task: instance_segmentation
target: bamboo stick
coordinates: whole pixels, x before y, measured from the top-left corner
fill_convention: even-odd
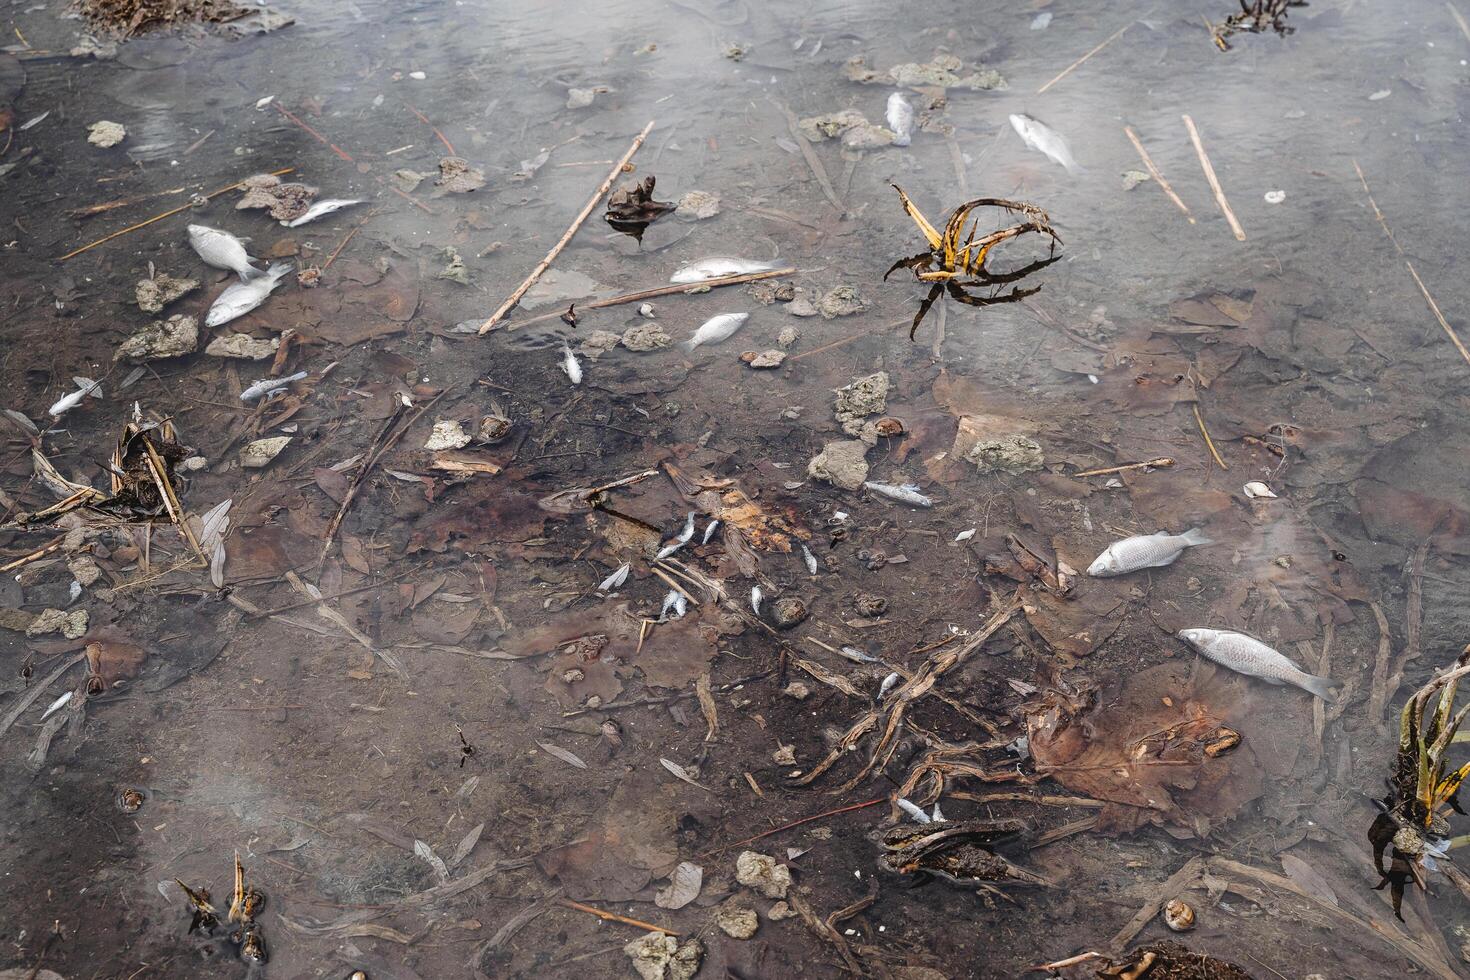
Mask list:
[[[1246,241],[1246,235],[1231,208],[1204,148],[1197,128],[1190,115],[1184,114],[1183,118],[1200,161],[1202,169],[1215,197],[1217,204],[1226,218],[1237,240]]]

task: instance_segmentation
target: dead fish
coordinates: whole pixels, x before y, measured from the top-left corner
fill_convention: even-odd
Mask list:
[[[49,415],[53,417],[59,417],[79,405],[88,396],[101,399],[103,394],[99,381],[75,375],[71,380],[78,386],[77,390],[61,398],[51,405],[48,410]]]
[[[655,561],[661,560],[671,555],[690,541],[694,535],[695,511],[690,511],[687,516],[686,523],[682,531],[657,553]]]
[[[717,315],[707,320],[683,346],[691,352],[699,346],[721,342],[731,336],[745,323],[750,315],[746,313],[728,313]]]
[[[919,492],[917,485],[913,484],[895,485],[866,481],[863,485],[865,489],[896,501],[919,507],[927,508],[933,506],[933,500]]]
[[[307,372],[301,371],[289,376],[281,378],[269,378],[263,379],[251,385],[242,392],[239,399],[243,402],[249,402],[277,391],[307,377]]]
[[[907,799],[901,797],[894,800],[898,807],[915,822],[921,824],[927,824],[932,822],[932,818],[921,808]]]
[[[660,615],[660,621],[667,621],[670,611],[674,614],[673,618],[682,618],[687,610],[687,599],[676,590],[671,590],[665,598]]]
[[[938,800],[933,806],[930,818],[932,822],[938,823],[947,822],[947,818],[942,814]]]
[[[1179,535],[1171,535],[1166,532],[1134,536],[1114,542],[1097,557],[1087,570],[1091,577],[1112,577],[1147,568],[1162,567],[1172,564],[1187,547],[1213,544],[1200,529],[1191,529]]]
[[[560,366],[573,385],[579,385],[583,377],[582,368],[575,354],[569,346],[563,345],[563,359]]]
[[[1204,657],[1235,672],[1262,680],[1273,685],[1292,684],[1325,701],[1334,701],[1332,690],[1342,686],[1338,681],[1306,673],[1284,655],[1254,638],[1237,632],[1204,628],[1181,629],[1177,635]]]
[[[630,563],[625,563],[598,584],[597,591],[605,593],[622,586],[626,580],[630,571]]]
[[[839,648],[839,653],[845,658],[856,663],[866,664],[879,663],[879,659],[854,646],[847,645]]]
[[[1058,133],[1039,121],[1025,114],[1012,114],[1009,118],[1012,125],[1027,147],[1039,151],[1055,162],[1061,165],[1070,172],[1084,172],[1074,158],[1064,138]]]
[[[291,263],[275,263],[264,273],[256,272],[255,276],[242,282],[232,284],[221,293],[210,307],[205,318],[205,326],[212,328],[225,324],[259,307],[278,285],[292,270]]]
[[[358,204],[364,203],[363,199],[327,199],[315,203],[301,216],[293,220],[280,222],[284,226],[294,228],[303,225],[341,209]]]
[[[62,708],[70,702],[73,696],[73,692],[68,691],[56,699],[42,714],[41,719],[43,721]]]
[[[759,586],[752,587],[750,596],[751,606],[755,615],[759,616],[760,614],[763,597],[763,593]]]
[[[804,562],[810,575],[816,575],[818,570],[818,563],[816,558],[805,544],[802,544],[801,548]]]
[[[901,675],[896,672],[887,675],[882,682],[878,691],[877,700],[881,701],[886,695],[891,690],[901,681]]]
[[[705,529],[701,544],[708,544],[712,537],[715,531],[720,525],[721,521],[717,519],[710,522]]]
[[[954,539],[954,542],[962,542],[973,538],[977,530],[976,528],[972,528],[959,532]]]
[[[702,259],[686,265],[677,270],[670,278],[670,282],[676,284],[691,284],[722,277],[748,274],[772,270],[779,267],[774,264],[721,256]]]
[[[202,225],[192,224],[187,227],[190,245],[207,265],[236,272],[244,282],[266,274],[254,267],[242,240],[229,232]]]
[[[1244,494],[1249,498],[1276,498],[1277,496],[1264,482],[1256,481],[1245,483],[1243,490]]]
[[[914,111],[902,94],[895,92],[889,96],[885,117],[890,130],[894,133],[893,146],[910,146],[914,120]]]

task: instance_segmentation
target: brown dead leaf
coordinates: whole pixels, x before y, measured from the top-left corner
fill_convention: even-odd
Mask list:
[[[672,781],[656,776],[650,768],[631,771],[620,783],[600,815],[593,820],[581,840],[543,853],[536,860],[544,874],[557,878],[570,898],[583,901],[625,901],[637,899],[654,879],[670,875],[678,861],[677,830],[682,808],[677,801],[683,791]]]
[[[703,611],[702,606],[699,610],[691,609],[686,616],[651,627],[642,647],[633,661],[643,673],[645,681],[651,686],[673,689],[684,688],[706,671],[716,652],[712,636],[708,636],[698,627]]]
[[[407,547],[409,553],[425,550],[443,553],[454,540],[466,551],[475,551],[495,542],[523,540],[541,535],[548,514],[538,508],[536,498],[510,489],[495,481],[473,481],[455,489],[458,499],[441,501],[424,517],[418,521]]]
[[[87,645],[85,651],[91,672],[101,677],[105,686],[109,688],[118,681],[135,678],[147,656],[145,649],[133,644],[114,639],[100,639]]]

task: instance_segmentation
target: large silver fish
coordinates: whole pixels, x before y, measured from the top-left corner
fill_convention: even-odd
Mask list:
[[[1231,631],[1202,628],[1181,629],[1177,635],[1204,657],[1235,672],[1262,680],[1273,685],[1292,684],[1325,701],[1334,701],[1333,689],[1341,686],[1340,682],[1307,673],[1278,651],[1247,635]]]
[[[292,271],[291,263],[275,263],[264,273],[257,272],[255,277],[239,283],[233,283],[218,296],[207,312],[205,320],[206,327],[213,328],[233,320],[259,307],[277,286],[281,279]]]
[[[1191,529],[1177,536],[1164,532],[1129,537],[1115,542],[1102,552],[1088,568],[1088,575],[1095,577],[1112,577],[1147,568],[1162,567],[1172,564],[1186,548],[1214,543],[1198,529]]]
[[[890,129],[894,134],[893,146],[910,146],[915,117],[913,109],[901,93],[895,92],[889,96],[886,109],[886,120]]]
[[[201,259],[210,266],[235,272],[245,282],[266,274],[254,267],[241,239],[225,231],[192,223],[188,228],[189,242]]]
[[[772,270],[779,267],[770,263],[758,262],[732,257],[710,257],[693,262],[678,269],[670,278],[670,282],[676,284],[691,284],[725,276],[742,275]]]
[[[1065,140],[1059,133],[1037,120],[1025,114],[1012,114],[1009,118],[1014,129],[1020,135],[1027,147],[1039,151],[1071,172],[1082,172],[1083,168],[1078,165]]]
[[[683,344],[689,352],[702,345],[716,343],[729,338],[745,323],[750,315],[746,313],[728,313],[714,316],[701,325],[692,337]]]

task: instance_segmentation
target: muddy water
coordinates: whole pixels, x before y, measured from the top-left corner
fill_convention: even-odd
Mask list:
[[[4,405],[39,421],[76,374],[109,380],[41,443],[66,476],[106,487],[103,465],[133,405],[175,418],[183,440],[209,461],[181,494],[192,513],[234,500],[222,591],[161,524],[150,536],[83,514],[101,579],[73,602],[65,550],[13,569],[0,594],[7,609],[85,608],[90,634],[73,640],[0,629],[5,712],[92,640],[144,650],[142,665],[108,661],[109,691],[84,698],[85,667],[62,674],[0,738],[7,831],[0,840],[0,967],[43,965],[68,977],[232,976],[246,971],[229,939],[193,936],[178,878],[227,905],[234,852],[269,899],[260,919],[274,977],[633,976],[621,946],[642,932],[557,903],[564,898],[701,939],[705,976],[1014,976],[1033,964],[1108,945],[1191,857],[1213,860],[1189,943],[1260,976],[1376,976],[1418,965],[1459,976],[1465,901],[1439,877],[1393,921],[1363,838],[1393,745],[1372,704],[1380,646],[1416,686],[1466,640],[1466,363],[1428,307],[1406,259],[1459,333],[1468,302],[1454,251],[1465,222],[1462,105],[1470,42],[1443,3],[1412,3],[1390,13],[1352,0],[1293,10],[1291,38],[1241,36],[1221,54],[1203,28],[1230,6],[950,5],[917,11],[876,4],[380,4],[291,9],[295,26],[238,42],[199,32],[127,42],[110,62],[67,58],[78,24],[16,4],[5,17],[30,44],[15,122],[52,112],[0,155],[5,309]],[[159,361],[124,391],[112,351],[149,319],[130,300],[147,267],[206,281],[169,311],[201,315],[221,285],[184,241],[189,220],[249,235],[251,252],[327,267],[315,291],[290,285],[226,332],[303,337],[282,368],[313,372],[285,401],[252,411],[236,399],[269,365],[198,355]],[[1005,749],[1049,698],[1089,690],[1142,719],[1184,703],[1243,735],[1225,764],[1141,798],[1082,771],[1044,773]],[[909,341],[922,284],[888,266],[924,247],[888,183],[895,181],[934,222],[967,197],[1022,199],[1046,209],[1063,244],[1027,302],[976,308],[941,299]],[[968,744],[969,773],[946,776],[942,806],[950,820],[1015,815],[1030,827],[1005,853],[1056,887],[1005,886],[1005,896],[878,872],[876,834],[893,795],[931,749]],[[607,495],[608,512],[540,510],[537,500],[665,463],[748,495],[764,595],[803,598],[810,618],[779,636],[741,617],[751,582],[720,536],[686,551],[687,564],[725,582],[731,609],[711,601],[637,642],[668,590],[647,560],[686,517],[740,501],[685,500],[665,474]],[[710,347],[583,355],[581,387],[559,370],[561,344],[646,323],[634,305],[585,310],[586,299],[662,284],[683,261],[723,254],[795,266],[799,301],[853,286],[866,310],[828,320],[743,286],[653,299],[656,322],[677,342],[717,312],[752,314],[735,338]],[[637,243],[592,218],[508,325],[480,339],[455,327],[485,319],[540,258],[649,119],[655,127],[634,162],[668,201],[697,189],[721,196],[715,218],[664,218]],[[831,201],[786,120],[852,108],[879,125],[892,86],[847,81],[849,57],[878,70],[943,54],[1002,73],[1004,90],[905,90],[929,121],[906,149],[811,144]],[[846,788],[876,744],[871,734],[824,776],[795,785],[866,711],[887,667],[856,666],[832,651],[850,643],[911,672],[1006,608],[1018,591],[1026,606],[916,704],[886,767]],[[885,410],[908,430],[867,449],[871,480],[916,484],[937,503],[924,511],[808,478],[807,463],[841,433],[831,390],[881,370],[892,380]],[[1348,686],[1317,732],[1307,697],[1200,666],[1169,633],[1193,625],[1247,630]],[[1079,570],[1119,535],[1195,526],[1217,541],[1166,569],[1080,583],[1064,598],[1014,571],[1007,533]],[[287,168],[328,196],[372,202],[290,231],[222,196],[59,263],[55,257],[257,172]],[[795,900],[818,919],[875,897],[823,937],[734,879],[739,842],[799,819],[881,799],[749,844],[791,865]],[[435,417],[476,426],[496,401],[517,424],[507,442],[471,451],[501,473],[447,478],[422,447]],[[324,564],[316,559],[358,455],[373,449],[400,389],[432,405],[365,481]],[[1045,470],[987,474],[960,458],[978,431],[1031,438]],[[3,479],[8,514],[55,502],[32,477],[29,439],[11,430]],[[1064,136],[1081,169],[1072,174],[1023,144],[1006,117],[1026,112]],[[488,177],[475,193],[436,195],[432,178],[449,145]],[[701,898],[675,911],[652,901],[677,861],[703,866]],[[1238,241],[1216,205],[1181,116],[1191,116],[1245,237]],[[294,440],[267,469],[240,468],[243,443],[285,433]],[[759,910],[754,939],[729,939],[712,921],[725,905]],[[781,369],[754,372],[737,355],[774,348],[786,327],[800,331]],[[1132,126],[1190,214],[1149,181],[1123,127]],[[61,536],[49,529],[3,532],[7,563]],[[129,139],[107,151],[84,141],[96,119],[124,123]],[[1290,877],[1316,901],[1228,869],[1222,859]],[[337,599],[323,618],[286,579],[288,570]],[[1173,467],[1079,479],[1073,473],[1161,457]],[[48,732],[42,708],[74,689],[64,728]],[[633,574],[615,599],[593,588],[625,560]],[[718,728],[711,734],[694,687],[708,674]],[[797,659],[856,684],[856,697],[813,677]],[[400,169],[431,175],[406,197],[391,190]],[[554,317],[519,325],[579,299],[576,332]],[[441,278],[450,247],[464,260],[468,285]],[[997,271],[1047,254],[1019,242]],[[787,544],[801,538],[820,561],[814,576]],[[1065,67],[1121,30],[1089,60],[1039,94]],[[66,210],[141,197],[93,218]],[[124,787],[144,792],[136,814],[116,805]],[[1266,481],[1276,499],[1247,500],[1248,480]],[[885,598],[886,613],[858,612],[859,594]],[[568,108],[571,89],[599,89],[588,107]]]

